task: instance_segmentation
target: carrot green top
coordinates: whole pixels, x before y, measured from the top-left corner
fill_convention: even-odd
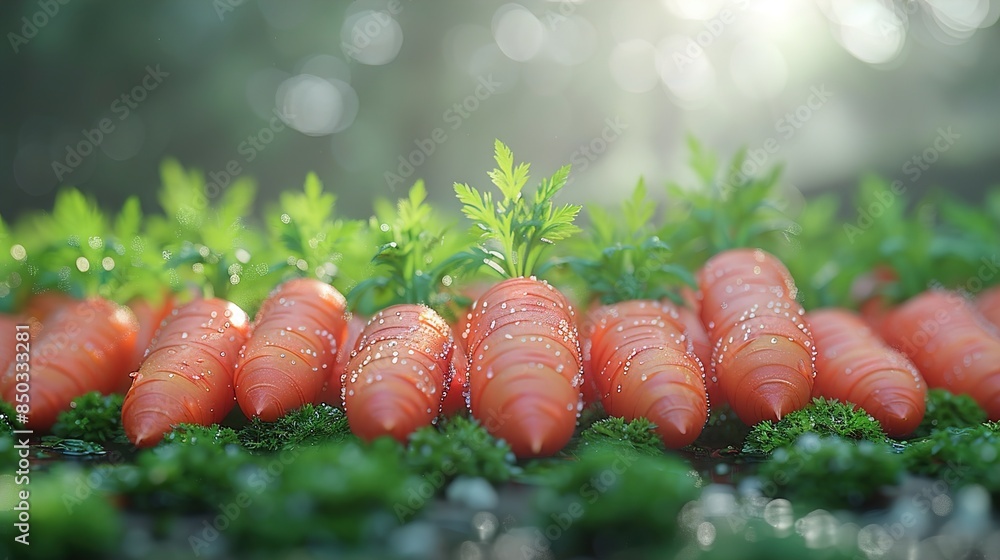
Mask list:
[[[446,220],[426,202],[427,192],[423,182],[419,180],[410,190],[407,197],[399,199],[395,205],[381,198],[375,202],[376,215],[370,219],[369,230],[377,248],[371,262],[374,267],[368,278],[357,284],[347,296],[351,307],[365,314],[370,314],[387,306],[400,303],[421,303],[439,310],[451,299],[450,289],[456,272],[456,262],[469,245],[467,236],[450,232]]]
[[[455,184],[455,192],[463,206],[462,211],[473,222],[481,240],[495,243],[500,248],[491,248],[483,243],[468,255],[475,262],[485,264],[503,275],[514,278],[533,274],[546,247],[579,231],[573,223],[582,206],[567,204],[557,207],[552,200],[566,184],[570,167],[565,165],[540,183],[530,201],[521,193],[529,178],[529,164],[523,162],[515,166],[512,151],[497,139],[495,145],[495,160],[498,167],[488,174],[494,184],[500,191],[503,199],[495,202],[492,193],[480,191],[466,184]]]
[[[671,262],[671,249],[656,233],[652,222],[657,210],[655,202],[649,199],[644,182],[640,179],[630,198],[623,201],[619,209],[612,213],[598,206],[587,206],[591,227],[578,243],[572,243],[573,254],[562,259],[578,277],[586,281],[588,291],[606,304],[635,299],[660,299],[667,296],[678,301],[680,297],[674,288],[680,281],[696,286],[695,278],[687,269]]]

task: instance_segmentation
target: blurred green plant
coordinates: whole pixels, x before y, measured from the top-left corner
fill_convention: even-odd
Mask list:
[[[758,473],[765,495],[787,498],[805,511],[815,508],[838,509],[848,508],[857,509],[875,502],[881,489],[898,483],[903,473],[903,462],[901,456],[893,451],[889,445],[866,440],[855,441],[834,435],[820,436],[814,433],[807,433],[798,438],[793,445],[776,449],[768,460],[760,466]]]
[[[953,488],[973,484],[982,485],[995,496],[1000,496],[1000,472],[996,465],[1000,458],[1000,433],[995,422],[967,428],[948,428],[934,431],[928,438],[912,442],[903,452],[902,456],[907,469],[912,473],[933,477],[943,480]]]
[[[21,501],[18,492],[26,489],[19,484],[4,484],[0,489],[0,523],[5,529],[4,534],[10,538],[0,539],[0,557],[51,559],[91,557],[106,557],[110,551],[117,550],[124,534],[125,525],[120,512],[104,492],[80,492],[81,487],[86,488],[87,470],[71,463],[54,465],[46,474],[32,477],[30,488],[30,528],[37,529],[27,534],[28,547],[14,540],[14,523],[18,522],[19,510],[13,508]]]
[[[528,544],[535,554],[568,557],[575,555],[592,555],[599,550],[613,550],[623,557],[641,557],[666,544],[672,544],[678,531],[677,518],[684,504],[697,497],[699,480],[687,464],[671,456],[653,457],[628,453],[617,453],[607,448],[584,450],[577,458],[545,473],[534,501],[536,527]]]

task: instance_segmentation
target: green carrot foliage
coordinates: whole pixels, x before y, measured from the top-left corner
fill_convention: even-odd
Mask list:
[[[492,182],[500,191],[502,199],[496,202],[491,192],[478,190],[466,184],[455,184],[455,192],[463,206],[462,211],[473,222],[482,242],[495,242],[499,247],[483,244],[469,253],[467,259],[474,264],[485,264],[506,277],[529,276],[535,272],[545,248],[580,231],[573,223],[582,206],[567,204],[558,206],[553,203],[554,196],[566,185],[570,167],[565,165],[540,183],[530,201],[521,193],[529,179],[529,164],[521,162],[515,166],[512,151],[498,139],[495,144],[495,159],[497,167],[488,174]]]

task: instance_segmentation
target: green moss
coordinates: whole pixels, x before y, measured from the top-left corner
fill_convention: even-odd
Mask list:
[[[462,476],[482,477],[493,482],[505,482],[520,470],[515,464],[515,457],[507,443],[492,436],[474,419],[457,416],[440,423],[437,427],[429,426],[419,429],[410,436],[405,455],[406,465],[414,472],[423,476],[443,474],[446,479]]]
[[[134,465],[118,466],[113,472],[111,487],[125,497],[127,502],[132,508],[166,515],[183,512],[206,512],[231,499],[235,492],[235,482],[238,472],[245,467],[253,467],[255,458],[234,444],[219,445],[209,437],[187,437],[179,436],[180,442],[168,443],[142,451],[136,456]]]
[[[204,426],[192,424],[179,424],[173,430],[165,435],[160,445],[179,444],[198,444],[206,442],[222,446],[240,443],[237,434],[232,428],[220,426],[216,424],[209,426]]]
[[[951,428],[936,431],[924,440],[914,442],[904,450],[902,455],[908,470],[913,473],[942,479],[952,486],[962,486],[968,484],[980,484],[995,495],[1000,494],[1000,471],[997,467],[997,463],[1000,459],[1000,434],[997,423],[989,423],[970,428]]]
[[[923,420],[911,436],[915,438],[926,437],[936,430],[941,430],[949,428],[963,428],[977,426],[987,420],[987,415],[970,395],[957,395],[940,388],[935,388],[928,391],[926,403],[926,410]]]
[[[326,404],[315,405],[307,404],[301,408],[290,412],[283,417],[272,423],[265,422],[256,417],[238,433],[239,440],[245,448],[252,451],[275,452],[290,447],[302,445],[312,445],[324,442],[337,442],[354,439],[343,412]]]
[[[644,418],[640,418],[627,422],[623,419],[618,417],[611,417],[593,423],[590,427],[581,432],[579,449],[595,448],[641,455],[658,456],[662,455],[665,447],[659,436],[655,431],[656,425]]]
[[[608,449],[588,449],[580,454],[578,460],[567,462],[547,473],[533,504],[537,514],[535,534],[528,542],[538,556],[554,553],[556,557],[569,557],[575,554],[594,554],[597,549],[621,551],[623,557],[636,557],[643,552],[673,541],[678,528],[677,517],[684,505],[698,496],[698,480],[687,464],[670,456],[651,457],[640,455],[616,453]]]
[[[53,434],[61,438],[74,439],[103,443],[112,441],[122,443],[127,442],[121,422],[121,412],[123,396],[117,394],[105,395],[95,391],[78,397],[72,401],[68,410],[61,412],[51,430]]]
[[[887,441],[887,436],[875,419],[863,410],[850,403],[844,403],[819,397],[813,400],[810,405],[800,410],[788,414],[778,422],[765,421],[755,425],[747,436],[744,445],[744,452],[761,453],[770,453],[779,448],[789,446],[805,433],[815,433],[822,436],[832,435],[850,439],[882,443]]]
[[[18,512],[12,509],[20,500],[18,492],[29,488],[14,484],[0,485],[0,526],[4,527],[3,534],[10,537],[0,539],[0,557],[56,559],[60,558],[107,557],[108,551],[117,549],[123,532],[123,523],[119,513],[109,500],[107,495],[88,486],[88,471],[72,464],[60,464],[53,467],[50,471],[33,473],[30,485],[30,519],[29,546],[24,546],[11,540],[18,534],[14,526]]]
[[[764,493],[772,497],[781,496],[806,507],[837,508],[857,508],[873,501],[882,487],[897,484],[903,470],[903,463],[899,454],[893,453],[889,445],[864,440],[856,442],[836,436],[821,437],[815,434],[805,434],[796,440],[793,446],[776,449],[769,460],[760,466],[759,475]]]
[[[23,429],[23,426],[16,419],[16,413],[13,406],[5,401],[0,401],[0,435],[5,434],[9,434],[15,430]]]
[[[241,473],[235,498],[243,501],[230,529],[233,544],[242,550],[274,550],[306,545],[317,551],[346,543],[375,542],[385,539],[390,531],[422,509],[434,489],[407,472],[400,460],[400,445],[386,438],[381,438],[369,445],[354,441],[283,450],[257,469]]]

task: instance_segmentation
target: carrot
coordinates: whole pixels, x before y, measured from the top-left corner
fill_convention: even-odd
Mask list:
[[[24,308],[22,312],[24,316],[32,318],[38,321],[43,321],[56,312],[68,306],[73,302],[78,300],[65,293],[56,291],[43,291],[31,296]]]
[[[173,295],[165,294],[159,300],[140,297],[134,298],[127,304],[136,316],[139,328],[133,354],[131,360],[131,371],[138,370],[155,335],[165,319],[175,307],[176,302]],[[120,388],[120,392],[126,393],[131,384],[131,379],[126,379],[124,385]]]
[[[386,434],[401,441],[418,428],[432,423],[440,412],[442,400],[450,384],[453,341],[450,328],[446,321],[430,308],[419,304],[397,304],[377,313],[368,323],[347,366],[342,391],[346,414],[353,433],[367,441]]]
[[[672,268],[670,248],[654,233],[651,223],[657,206],[647,198],[644,182],[640,181],[630,197],[623,202],[619,211],[610,213],[600,207],[587,207],[592,227],[588,235],[581,237],[573,257],[564,259],[576,276],[584,281],[588,290],[602,305],[592,306],[581,325],[585,399],[593,391],[609,415],[631,420],[641,417],[651,421],[667,447],[678,448],[695,441],[707,421],[709,406],[704,380],[705,372],[677,306],[670,298],[680,299],[684,291],[670,288],[679,279],[692,279],[690,273]],[[700,322],[691,310],[686,310],[701,331]]]
[[[976,307],[986,320],[990,322],[995,327],[1000,329],[1000,286],[996,286],[983,291],[978,296],[975,301]]]
[[[698,273],[698,282],[703,295],[701,317],[708,330],[713,346],[712,364],[723,396],[744,423],[753,424],[766,420],[778,420],[785,414],[801,408],[809,403],[814,378],[815,346],[807,325],[803,320],[804,309],[796,300],[796,287],[786,268],[776,257],[759,249],[733,249],[718,254],[710,259]]]
[[[691,350],[705,368],[705,384],[710,403],[714,406],[721,406],[726,402],[718,385],[718,379],[715,373],[711,359],[712,355],[712,345],[707,332],[700,318],[701,300],[701,294],[686,288],[681,291],[685,306],[678,306],[676,310],[686,331],[687,337],[692,346]]]
[[[247,417],[259,417],[265,421],[272,422],[292,410],[314,401],[321,391],[338,352],[337,344],[346,328],[346,300],[335,288],[318,280],[307,278],[299,278],[285,282],[272,292],[259,309],[246,346],[239,352],[240,360],[234,375],[236,399],[241,409]]]
[[[441,227],[442,221],[426,202],[426,190],[419,180],[394,207],[384,201],[376,202],[377,214],[370,222],[370,229],[379,246],[373,261],[377,265],[376,274],[355,286],[348,298],[354,308],[365,298],[380,309],[367,324],[352,354],[342,381],[342,395],[346,414],[353,433],[366,440],[387,435],[403,441],[416,429],[434,423],[450,390],[454,373],[454,337],[448,323],[431,305],[446,305],[452,298],[442,297],[451,280],[453,245]]]
[[[582,360],[574,311],[566,298],[549,284],[531,276],[545,246],[580,231],[572,223],[581,207],[570,205],[554,207],[552,199],[566,183],[570,167],[563,167],[539,185],[531,203],[520,193],[528,179],[529,166],[523,162],[514,168],[512,152],[498,140],[495,145],[497,168],[489,175],[504,197],[502,201],[494,202],[491,193],[480,193],[468,185],[456,184],[455,189],[466,216],[475,223],[474,230],[486,240],[498,242],[500,251],[479,246],[469,254],[469,262],[487,265],[508,278],[490,288],[473,304],[470,322],[464,337],[467,342],[470,407],[472,413],[493,435],[507,440],[516,456],[523,457],[549,455],[561,449],[571,438],[581,406]]]
[[[583,331],[584,340],[583,353],[585,376],[595,380],[604,408],[609,415],[625,417],[628,421],[642,416],[655,423],[657,432],[669,448],[679,448],[691,443],[699,436],[708,416],[708,403],[703,379],[704,373],[702,365],[695,355],[689,352],[689,341],[677,310],[673,304],[650,300],[631,300],[601,307],[589,313]]]
[[[489,290],[474,304],[468,334],[470,409],[494,435],[507,441],[518,457],[551,455],[562,448],[572,436],[577,414],[582,407],[580,391],[582,367],[581,351],[572,307],[563,295],[546,282],[533,278],[518,277],[502,281]]]
[[[352,353],[356,348],[362,333],[368,321],[357,314],[348,314],[348,320],[337,343],[337,349],[333,367],[329,368],[329,372],[321,389],[314,402],[316,404],[325,403],[339,408],[343,408],[342,385],[342,380]]]
[[[805,315],[817,346],[816,371],[812,396],[830,398],[858,405],[874,417],[891,437],[897,437],[911,433],[920,423],[924,415],[927,386],[920,374],[906,357],[884,344],[857,314],[843,309],[830,308],[810,311]]]
[[[15,337],[17,333],[17,325],[25,323],[18,316],[2,314],[0,314],[0,338],[3,342],[0,345],[0,372],[6,373],[10,367],[14,364],[17,352]],[[5,399],[8,398],[4,390],[2,394]],[[6,379],[5,375],[4,377],[0,379]]]
[[[447,417],[469,408],[466,401],[468,384],[468,354],[463,340],[456,337],[453,344],[450,365],[452,373],[447,393],[441,404],[441,413]],[[451,328],[453,333],[458,332],[455,328]]]
[[[968,394],[978,402],[992,420],[1000,420],[1000,341],[992,332],[972,306],[958,293],[940,290],[929,290],[907,301],[890,312],[883,323],[880,335],[891,345],[904,353],[916,366],[929,386],[944,388],[956,394]]]
[[[68,408],[73,399],[91,391],[106,393],[114,392],[128,376],[131,357],[138,330],[136,319],[129,309],[102,298],[93,297],[75,301],[47,316],[44,331],[31,341],[30,356],[30,413],[28,425],[34,429],[47,430],[56,420],[58,413]],[[10,364],[0,381],[0,393],[6,401],[13,402],[17,377],[15,364]]]
[[[124,400],[121,420],[127,436],[138,447],[154,446],[175,424],[188,423],[207,425],[221,421],[235,405],[233,374],[240,350],[248,336],[249,320],[245,312],[233,303],[214,298],[194,301],[172,311],[158,333]]]

